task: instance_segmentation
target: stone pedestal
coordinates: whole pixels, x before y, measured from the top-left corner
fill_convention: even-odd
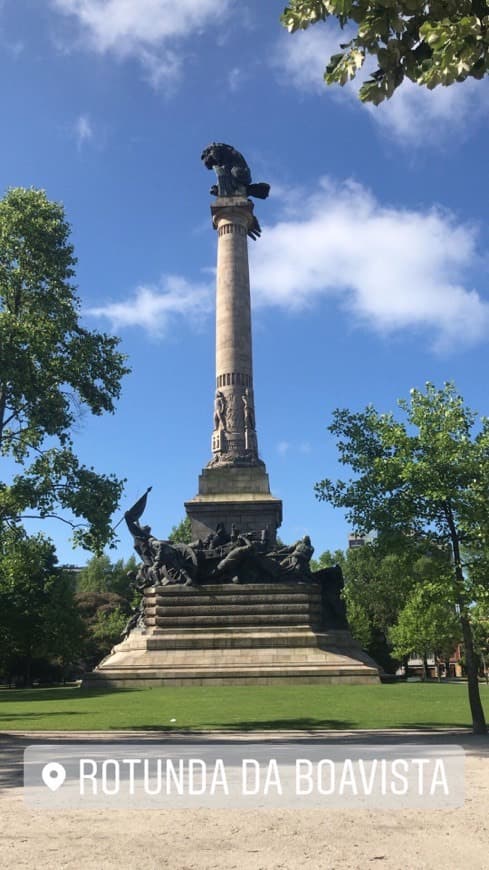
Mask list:
[[[199,494],[193,499],[185,503],[186,512],[191,521],[193,539],[205,539],[209,533],[214,532],[218,523],[222,523],[229,534],[232,524],[244,533],[251,531],[258,532],[268,527],[270,542],[274,543],[276,530],[282,523],[282,502],[271,495],[267,475],[264,466],[220,466],[204,468],[199,478]]]
[[[328,628],[319,584],[302,585],[296,583],[264,584],[227,584],[196,587],[152,587],[145,591],[145,629],[132,631],[129,637],[115,647],[112,652],[84,681],[85,686],[141,687],[148,686],[343,683],[362,684],[379,682],[377,666],[352,638],[349,630]]]

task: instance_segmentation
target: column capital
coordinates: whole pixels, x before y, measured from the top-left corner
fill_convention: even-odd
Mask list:
[[[211,205],[211,212],[214,229],[218,229],[221,222],[228,222],[240,224],[245,227],[247,231],[254,223],[253,204],[248,198],[238,196],[234,197],[218,197]]]

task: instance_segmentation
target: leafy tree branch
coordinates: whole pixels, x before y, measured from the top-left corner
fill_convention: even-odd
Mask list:
[[[359,96],[362,101],[377,104],[390,97],[406,79],[431,89],[439,85],[446,86],[470,78],[481,79],[487,74],[489,66],[489,8],[485,0],[376,0],[290,0],[281,17],[282,24],[292,33],[332,18],[354,35],[340,45],[341,51],[329,58],[324,75],[327,84],[344,84],[357,76],[369,56],[375,58],[376,68],[360,88]]]

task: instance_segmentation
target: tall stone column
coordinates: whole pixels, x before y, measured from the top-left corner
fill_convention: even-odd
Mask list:
[[[253,381],[250,281],[248,261],[248,234],[259,235],[259,227],[253,213],[253,204],[246,196],[218,196],[211,207],[212,221],[217,234],[216,325],[216,384],[212,440],[212,458],[200,475],[198,495],[184,505],[191,521],[193,538],[205,538],[221,522],[229,534],[232,524],[243,533],[267,531],[269,539],[273,542],[282,520],[282,502],[271,495],[268,477],[264,462],[259,458],[256,432]]]
[[[216,305],[216,389],[212,443],[213,458],[211,465],[218,463],[235,464],[258,464],[258,458],[254,405],[252,353],[251,313],[247,234],[253,223],[253,204],[246,198],[235,197],[218,199],[211,209],[214,224],[218,239]]]

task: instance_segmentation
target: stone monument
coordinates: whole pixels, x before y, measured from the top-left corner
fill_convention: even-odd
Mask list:
[[[242,155],[229,145],[214,142],[203,151],[202,159],[206,168],[215,170],[218,182],[210,190],[217,197],[211,207],[212,222],[217,234],[216,325],[216,373],[212,443],[212,458],[199,477],[198,495],[184,505],[191,521],[193,538],[209,535],[220,522],[229,528],[233,523],[240,529],[257,531],[268,527],[270,540],[274,541],[276,532],[282,521],[282,502],[271,495],[268,477],[264,462],[259,458],[254,405],[250,287],[248,259],[248,236],[257,239],[261,232],[249,195],[266,199],[270,189],[267,183],[252,184],[250,171]]]
[[[206,167],[215,171],[218,182],[210,188],[216,198],[210,209],[218,240],[216,319],[216,383],[213,412],[212,457],[199,478],[198,494],[184,505],[193,530],[191,543],[174,543],[154,537],[151,527],[140,523],[151,487],[124,515],[141,563],[132,581],[142,597],[126,627],[122,641],[83,682],[87,685],[139,686],[146,685],[309,683],[342,682],[379,682],[377,666],[351,637],[342,596],[343,578],[338,566],[311,573],[310,562],[314,550],[308,535],[290,546],[276,546],[276,532],[282,521],[282,502],[271,495],[265,464],[259,457],[254,404],[248,238],[257,239],[262,232],[249,197],[267,198],[270,185],[252,182],[250,171],[242,155],[229,145],[213,142],[201,155]]]

